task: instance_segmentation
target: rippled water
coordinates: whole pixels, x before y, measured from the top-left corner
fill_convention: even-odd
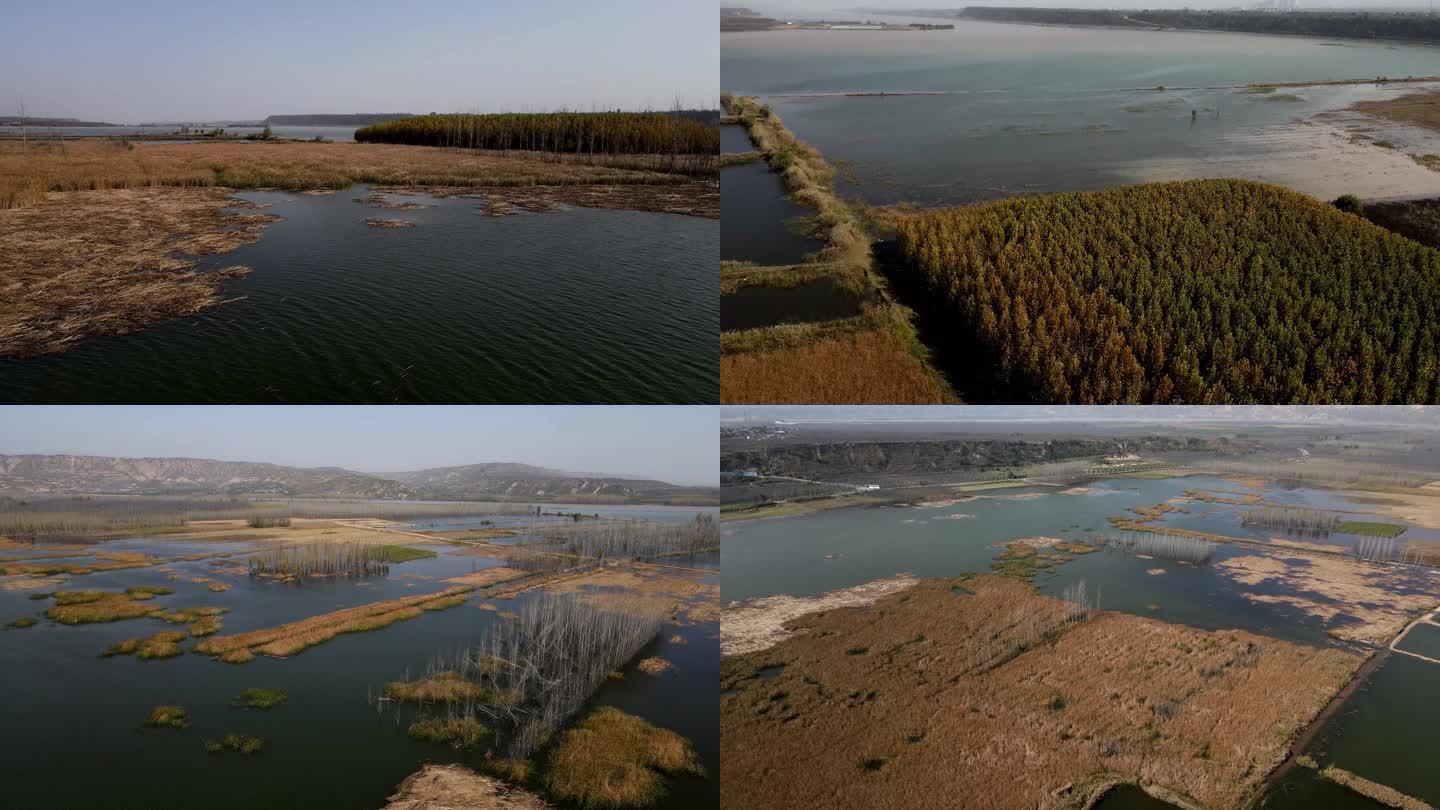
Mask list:
[[[381,210],[355,203],[368,189],[358,186],[326,197],[263,192],[240,194],[286,219],[269,226],[260,241],[228,255],[207,258],[206,265],[247,264],[254,272],[224,285],[223,295],[242,299],[127,336],[90,339],[63,355],[0,362],[0,398],[13,402],[217,402],[712,403],[718,400],[716,335],[719,321],[715,266],[720,224],[713,220],[654,213],[578,208],[554,213],[485,217],[479,200],[406,197],[431,207],[414,211]],[[369,229],[366,218],[402,218],[419,224],[409,229]]]
[[[1252,83],[1440,75],[1440,50],[1423,46],[1232,34],[1063,28],[958,21],[953,32],[788,32],[722,35],[722,88],[731,92],[762,95],[800,137],[811,142],[841,168],[838,190],[874,202],[962,203],[1032,192],[1096,189],[1118,184],[1190,177],[1240,176],[1272,181],[1320,196],[1352,191],[1367,197],[1440,191],[1440,173],[1418,171],[1407,155],[1348,141],[1353,120],[1298,122],[1362,99],[1392,96],[1418,88],[1369,85],[1283,89],[1270,94],[1248,93],[1234,87]],[[1440,151],[1440,140],[1432,135],[1414,151]],[[926,92],[940,95],[847,96],[846,94]]]

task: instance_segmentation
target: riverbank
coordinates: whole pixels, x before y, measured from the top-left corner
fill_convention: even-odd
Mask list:
[[[829,277],[867,302],[858,316],[811,323],[785,324],[721,333],[721,401],[752,403],[854,403],[858,402],[937,403],[955,399],[947,384],[931,365],[911,322],[914,314],[895,302],[884,279],[874,272],[868,231],[854,210],[833,192],[834,170],[814,148],[797,138],[770,109],[754,98],[725,96],[722,100],[727,116],[746,127],[750,137],[794,200],[815,211],[812,230],[824,236],[824,247],[802,264],[783,268],[729,265],[722,269],[722,289],[732,292],[748,286],[790,287]]]

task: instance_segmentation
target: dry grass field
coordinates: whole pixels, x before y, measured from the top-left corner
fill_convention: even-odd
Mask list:
[[[720,361],[722,403],[764,404],[843,403],[938,404],[950,401],[942,383],[900,339],[884,329],[837,335],[793,346],[742,353],[722,353]],[[781,326],[765,331],[786,330],[793,327]]]
[[[1307,647],[1238,631],[1209,632],[1125,614],[1100,612],[1017,648],[1007,644],[1035,619],[1056,615],[1058,601],[1037,595],[1026,585],[990,575],[958,580],[928,580],[867,607],[835,609],[790,621],[794,636],[765,651],[726,660],[722,670],[722,807],[792,808],[845,805],[883,808],[1056,807],[1065,791],[1107,773],[1168,789],[1213,809],[1240,807],[1287,754],[1289,743],[1349,680],[1363,659],[1347,651]]]
[[[1361,112],[1429,129],[1440,129],[1440,91],[1428,91],[1404,95],[1390,99],[1356,102],[1351,109]]]
[[[189,144],[145,144],[133,146],[113,141],[91,141],[68,144],[63,151],[0,141],[0,210],[41,202],[47,192],[164,186],[250,188],[276,188],[290,190],[339,189],[358,183],[399,186],[413,185],[492,187],[610,184],[672,185],[689,183],[689,178],[665,173],[501,155],[497,153],[453,151],[421,146],[378,144],[283,142],[257,143],[238,141]]]

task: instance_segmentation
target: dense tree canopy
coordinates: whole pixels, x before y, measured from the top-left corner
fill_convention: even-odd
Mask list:
[[[1436,349],[1440,346],[1440,253],[1298,193],[1248,180],[1204,180],[1130,186],[1098,192],[1049,195],[925,213],[900,221],[899,247],[909,267],[962,318],[960,331],[996,357],[1000,378],[1036,400],[1060,403],[1148,402],[1369,403],[1440,402]]]
[[[1316,11],[1282,12],[1228,10],[1150,9],[1137,10],[967,6],[960,16],[988,21],[1085,25],[1135,25],[1257,33],[1416,40],[1440,40],[1440,19],[1427,14],[1378,11]]]
[[[619,112],[561,113],[433,114],[376,124],[360,129],[354,134],[357,141],[470,148],[577,153],[591,155],[637,154],[719,154],[719,128],[687,114]]]

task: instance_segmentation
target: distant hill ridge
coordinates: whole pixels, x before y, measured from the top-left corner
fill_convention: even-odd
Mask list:
[[[446,499],[464,500],[505,498],[542,500],[581,496],[665,501],[676,496],[705,496],[714,494],[714,489],[680,486],[661,481],[567,472],[517,463],[486,463],[403,472],[370,474],[333,467],[304,468],[256,462],[239,462],[192,458],[135,458],[74,455],[0,455],[0,491],[34,494],[270,494],[310,497]]]
[[[309,126],[362,126],[413,117],[414,113],[357,113],[353,114],[312,114],[290,115],[269,115],[263,123],[270,125]]]

